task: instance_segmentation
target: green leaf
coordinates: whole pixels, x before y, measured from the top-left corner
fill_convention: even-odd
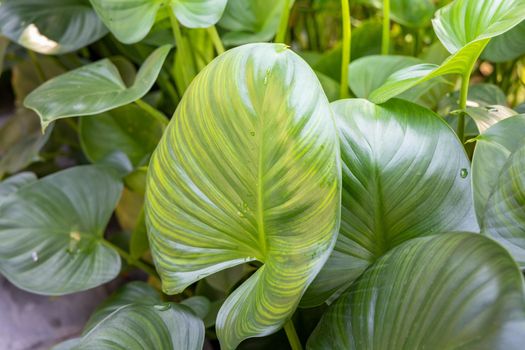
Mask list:
[[[152,87],[162,67],[164,61],[170,50],[170,46],[162,46],[153,52],[145,61],[138,73],[133,86],[127,87],[124,83],[115,65],[107,58],[63,74],[46,82],[27,96],[24,102],[25,106],[33,110],[40,116],[43,129],[54,120],[74,116],[81,116],[98,114],[127,104],[136,101],[146,94]]]
[[[0,182],[0,205],[6,202],[8,195],[16,192],[23,186],[36,181],[36,175],[31,172],[23,172],[12,176]]]
[[[163,127],[157,120],[136,105],[126,105],[119,108],[97,115],[96,118],[90,117],[80,117],[79,134],[82,149],[89,160],[94,163],[99,161],[117,151],[124,152],[135,167],[147,164],[151,155],[162,135]]]
[[[146,217],[151,247],[157,269],[162,278],[164,292],[169,294],[178,293],[191,284],[215,272],[250,261],[257,260],[264,264],[253,275],[230,295],[223,305],[217,319],[217,333],[223,350],[234,349],[243,339],[270,334],[278,330],[292,314],[306,288],[325,262],[333,247],[339,224],[340,180],[339,147],[329,104],[314,73],[304,61],[281,44],[252,44],[233,49],[217,58],[197,76],[181,101],[151,161],[148,173],[146,199]]]
[[[196,316],[197,316],[201,319],[205,319],[207,315],[210,310],[210,301],[206,298],[202,296],[194,296],[184,300],[179,304],[186,306],[191,309]]]
[[[220,26],[228,31],[222,37],[224,44],[228,46],[232,46],[255,42],[269,41],[274,37],[277,31],[284,6],[287,0],[254,0],[250,1],[240,0],[228,0],[224,14],[219,22]],[[290,7],[293,6],[294,0],[289,1]]]
[[[506,119],[517,114],[515,111],[507,107],[498,105],[491,105],[493,106],[481,107],[467,107],[466,113],[475,123],[479,132],[482,133],[490,127],[495,124],[502,120]]]
[[[88,0],[47,0],[43,1],[33,0],[3,0],[0,5],[0,33],[28,49],[45,54],[61,54],[77,50],[96,41],[106,34],[107,30],[91,7]]]
[[[343,162],[343,181],[341,227],[335,248],[327,262],[308,290],[301,303],[306,306],[317,306],[326,300],[330,301],[345,289],[368,267],[392,248],[412,238],[443,232],[464,230],[479,232],[474,212],[469,175],[469,161],[459,141],[451,129],[439,116],[420,106],[401,100],[393,100],[379,106],[362,99],[339,100],[331,104],[336,117],[341,145],[341,155]]]
[[[139,304],[152,305],[161,303],[161,297],[159,292],[149,284],[141,281],[132,281],[134,282],[127,283],[116,291],[99,306],[97,308],[86,323],[83,334],[87,333],[105,318],[117,310],[124,306],[132,304]]]
[[[482,233],[490,236],[507,248],[522,267],[525,266],[525,179],[525,142],[523,138],[525,131],[525,115],[517,115],[506,119],[492,126],[481,135],[476,138],[477,143],[473,158],[472,180],[474,191],[474,198],[477,216],[481,225]]]
[[[376,103],[381,103],[399,94],[416,85],[436,77],[448,74],[457,74],[465,76],[470,73],[477,59],[491,38],[504,33],[508,31],[525,19],[525,3],[521,0],[498,1],[488,0],[456,0],[437,11],[432,23],[438,38],[452,55],[439,66],[435,65],[417,65],[403,69],[391,75],[385,84],[370,95],[370,100]]]
[[[493,105],[507,105],[506,99],[507,100],[505,93],[496,85],[485,83],[480,84],[476,84],[469,86],[468,96],[467,97],[467,107],[487,107]],[[449,94],[439,102],[438,114],[443,115],[447,115],[460,108],[459,103],[460,91],[456,89],[453,93]]]
[[[120,258],[116,251],[104,245],[103,238],[105,227],[120,196],[122,185],[114,175],[104,168],[92,166],[80,166],[56,173],[24,186],[9,196],[0,208],[0,270],[12,283],[25,290],[46,295],[60,295],[88,289],[97,286],[114,278],[120,270]]]
[[[329,308],[308,341],[307,349],[402,349],[406,350],[427,349],[516,349],[521,349],[525,338],[525,304],[523,282],[520,270],[506,251],[490,240],[480,235],[461,233],[454,233],[414,239],[396,247],[372,265],[339,300]]]
[[[456,0],[437,11],[435,17],[432,21],[435,33],[449,52],[455,53],[463,49],[466,45],[498,36],[508,31],[525,19],[525,2],[522,0],[507,0],[503,1],[485,0]]]
[[[154,24],[158,13],[161,8],[165,8],[166,11],[172,11],[175,16],[184,26],[192,28],[205,28],[214,25],[221,17],[226,6],[227,0],[137,0],[133,1],[109,0],[90,0],[93,7],[104,23],[115,36],[120,41],[127,44],[135,43],[145,38],[150,31]]]
[[[513,60],[525,54],[525,21],[522,21],[521,23],[505,33],[492,39],[489,43],[481,56],[483,59],[498,63]]]
[[[3,71],[3,65],[6,52],[9,45],[9,41],[7,38],[0,36],[0,76],[2,75]]]
[[[105,318],[88,332],[78,339],[68,341],[54,348],[62,350],[113,349],[140,350],[158,349],[175,350],[181,349],[190,350],[202,350],[204,341],[204,323],[192,313],[187,307],[170,303],[152,305],[134,304],[123,306]]]
[[[422,27],[428,25],[429,22],[435,10],[435,6],[433,0],[391,0],[390,2],[391,18],[395,21],[403,25],[411,27]]]

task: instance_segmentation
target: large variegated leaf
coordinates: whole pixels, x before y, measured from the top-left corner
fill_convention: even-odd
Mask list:
[[[157,14],[161,8],[167,7],[166,11],[172,11],[178,20],[184,25],[191,28],[205,28],[214,25],[221,17],[226,6],[227,0],[136,0],[132,1],[112,0],[90,0],[96,11],[104,23],[120,42],[129,44],[137,42],[145,38],[150,31],[155,21]]]
[[[379,106],[364,100],[340,100],[332,104],[339,132],[343,165],[343,181],[341,227],[335,248],[326,264],[310,287],[302,301],[304,305],[317,305],[336,296],[345,289],[371,264],[392,248],[410,239],[439,232],[458,231],[478,231],[473,206],[469,172],[469,162],[461,144],[447,124],[438,116],[429,110],[414,104],[400,100],[394,100]]]
[[[155,50],[144,62],[136,77],[135,82],[129,87],[125,85],[116,66],[107,58],[71,71],[49,80],[29,94],[24,101],[25,106],[33,110],[40,116],[43,129],[54,120],[74,116],[81,116],[98,114],[127,104],[136,101],[146,94],[152,87],[162,67],[164,61],[170,50],[170,46],[166,45]]]
[[[60,54],[74,51],[90,44],[106,34],[107,30],[90,5],[89,0],[2,0],[0,4],[0,33],[21,45],[31,50],[45,54]]]
[[[434,29],[440,40],[452,55],[439,66],[435,65],[418,65],[406,68],[391,75],[385,84],[371,94],[370,98],[373,102],[381,103],[399,94],[416,85],[442,75],[451,74],[465,75],[470,73],[477,59],[491,38],[504,33],[508,31],[525,19],[525,2],[521,0],[496,1],[490,0],[456,0],[437,11],[433,23]]]
[[[202,350],[204,341],[205,331],[203,322],[187,307],[171,303],[159,304],[154,305],[138,304],[132,304],[121,307],[105,318],[80,338],[67,341],[56,346],[53,350],[79,350],[102,349],[135,350],[149,350],[153,349],[172,350]]]
[[[219,23],[222,28],[227,29],[227,31],[222,38],[225,44],[229,46],[255,42],[269,41],[276,34],[280,20],[281,15],[285,6],[286,0],[254,0],[250,1],[242,0],[229,0],[226,7],[224,14]],[[289,6],[293,6],[294,0],[288,1]]]
[[[476,138],[477,143],[473,159],[473,174],[472,178],[476,211],[483,233],[495,239],[508,249],[521,266],[525,268],[525,141],[523,137],[525,133],[525,115],[518,115],[506,119],[494,125]]]
[[[307,350],[343,349],[374,350],[464,349],[489,350],[521,350],[525,339],[525,304],[523,279],[517,266],[510,256],[502,247],[481,235],[462,233],[453,233],[415,239],[398,246],[374,263],[338,301],[330,307],[309,339]]]
[[[277,331],[292,314],[305,290],[325,262],[332,249],[339,225],[340,181],[339,147],[331,110],[314,73],[305,62],[281,44],[253,44],[236,48],[217,58],[198,75],[184,96],[151,161],[148,173],[146,213],[150,241],[155,263],[162,278],[164,291],[170,294],[177,293],[196,281],[213,273],[248,261],[257,260],[264,264],[224,302],[217,319],[217,333],[223,349],[233,349],[245,338],[264,335]]]
[[[106,169],[93,166],[81,166],[59,172],[24,186],[4,199],[0,209],[0,272],[20,288],[40,294],[57,295],[70,293],[88,289],[108,281],[115,277],[120,269],[120,258],[116,251],[103,244],[103,236],[105,227],[120,196],[122,185],[118,179]]]

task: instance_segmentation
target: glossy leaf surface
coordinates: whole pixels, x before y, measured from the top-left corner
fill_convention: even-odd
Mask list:
[[[370,267],[345,294],[327,310],[308,342],[307,349],[372,349],[376,350],[399,349],[411,350],[422,349],[444,349],[517,350],[521,348],[525,339],[525,304],[522,275],[519,269],[508,253],[500,246],[481,235],[462,233],[453,233],[413,239],[393,249]]]
[[[177,350],[181,349],[190,350],[202,350],[205,330],[203,322],[190,311],[187,307],[171,303],[159,304],[154,305],[134,304],[124,306],[113,312],[80,338],[63,343],[54,349],[67,350],[107,349],[130,350],[143,350],[156,349]]]
[[[137,74],[135,81],[130,87],[126,86],[122,79],[116,66],[107,58],[71,71],[47,81],[26,97],[23,105],[33,110],[40,116],[43,128],[56,119],[74,116],[81,116],[98,114],[127,104],[139,99],[149,91],[155,82],[165,59],[170,50],[170,46],[162,46],[153,52],[146,60]]]
[[[111,153],[119,151],[127,155],[134,166],[146,165],[152,152],[155,148],[162,135],[163,127],[159,122],[150,115],[135,105],[126,105],[121,107],[101,114],[94,117],[84,117],[80,119],[80,131],[79,135],[83,151],[90,161],[97,162],[110,155]]]
[[[386,84],[372,93],[370,99],[376,103],[381,103],[416,85],[442,75],[451,74],[465,75],[471,71],[473,66],[490,39],[508,31],[525,19],[525,3],[521,0],[498,1],[486,0],[456,0],[437,11],[433,23],[434,30],[442,43],[452,55],[439,66],[435,65],[418,65],[406,68],[391,75]]]
[[[2,243],[0,250],[0,272],[18,287],[36,293],[50,295],[58,295],[76,292],[97,286],[114,278],[120,270],[120,259],[117,252],[101,243],[104,230],[122,190],[122,186],[118,179],[105,169],[93,166],[81,166],[59,172],[24,186],[7,198],[0,208],[0,239]]]
[[[35,174],[31,172],[24,172],[12,176],[0,182],[0,206],[3,202],[7,201],[8,195],[14,193],[23,186],[35,181],[37,179]]]
[[[522,267],[525,266],[525,143],[523,136],[525,132],[525,115],[518,115],[506,119],[496,124],[476,138],[477,143],[473,159],[473,183],[476,212],[481,225],[482,233],[490,236],[507,248]]]
[[[233,349],[245,338],[269,334],[278,330],[291,315],[305,290],[326,260],[333,246],[339,224],[340,182],[339,147],[329,104],[313,71],[296,55],[281,44],[253,44],[236,48],[218,57],[198,75],[184,96],[150,163],[146,197],[146,216],[151,247],[157,269],[161,275],[165,292],[171,294],[180,292],[189,285],[215,272],[253,260],[262,262],[263,266],[229,296],[221,308],[217,320],[217,332],[223,349]]]
[[[135,43],[145,38],[152,28],[159,10],[164,8],[168,11],[172,11],[176,17],[184,26],[192,28],[205,28],[214,25],[221,17],[226,5],[227,0],[138,0],[132,1],[110,0],[90,0],[97,13],[105,24],[115,36],[120,41],[127,44]]]
[[[518,25],[514,27],[514,28],[503,34],[494,38],[490,41],[482,55],[482,58],[494,62],[503,62],[512,60],[517,58],[525,53],[525,21],[523,21]]]
[[[379,107],[363,99],[351,99],[332,103],[339,132],[343,165],[343,181],[341,227],[334,251],[302,300],[302,304],[309,306],[318,305],[344,290],[371,264],[392,248],[410,239],[439,232],[467,230],[477,232],[478,228],[475,217],[470,186],[469,162],[463,149],[454,133],[442,119],[431,111],[417,105],[401,100],[392,100]]]
[[[107,30],[90,5],[89,0],[3,0],[0,5],[0,33],[28,49],[45,54],[61,54],[77,50],[94,42],[106,34]]]
[[[219,23],[221,27],[228,30],[222,37],[224,44],[230,46],[254,42],[270,41],[276,33],[278,28],[280,19],[286,0],[255,0],[251,1],[239,0],[228,0],[224,14]],[[288,2],[292,6],[294,1],[293,0]]]

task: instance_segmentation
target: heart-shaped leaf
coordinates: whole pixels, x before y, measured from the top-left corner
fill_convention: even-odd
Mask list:
[[[462,233],[454,233],[414,239],[396,247],[372,265],[327,311],[308,341],[307,349],[372,349],[379,350],[402,349],[406,350],[429,349],[521,349],[525,340],[525,303],[523,281],[520,270],[510,256],[502,247],[481,235]]]
[[[279,25],[281,15],[287,0],[255,0],[251,1],[239,0],[229,0],[226,7],[224,14],[219,23],[219,25],[228,31],[222,37],[224,44],[230,46],[238,45],[253,42],[262,42],[271,40],[276,33]],[[293,5],[294,1],[290,0],[289,6]]]
[[[157,304],[156,305],[132,304],[121,307],[105,318],[80,338],[67,341],[52,349],[68,350],[110,349],[142,350],[157,349],[174,350],[178,349],[191,350],[202,350],[204,341],[205,331],[203,322],[187,307],[171,303]]]
[[[401,100],[393,100],[380,106],[361,99],[337,101],[331,104],[339,131],[343,164],[343,181],[341,227],[335,248],[327,262],[308,290],[302,301],[304,305],[313,306],[332,299],[349,286],[366,268],[392,248],[412,238],[448,231],[478,231],[473,205],[469,175],[469,161],[459,141],[451,129],[438,115],[420,106]]]
[[[505,33],[492,39],[487,46],[482,55],[482,58],[494,62],[503,62],[513,60],[524,54],[525,54],[525,21],[522,21],[521,23]]]
[[[416,85],[442,75],[451,74],[465,75],[470,73],[477,59],[491,38],[495,37],[508,31],[525,19],[525,3],[521,0],[495,1],[491,0],[456,0],[437,11],[432,23],[435,31],[440,40],[452,55],[439,66],[435,65],[417,65],[403,69],[391,75],[385,84],[371,94],[370,99],[376,103],[381,103]]]
[[[27,96],[24,102],[25,107],[32,109],[40,116],[42,127],[46,128],[48,124],[57,119],[75,116],[81,116],[98,114],[127,104],[138,100],[148,92],[156,81],[164,61],[170,50],[170,46],[166,45],[155,50],[145,61],[138,73],[132,86],[127,87],[123,81],[116,66],[107,58],[63,74],[46,82]]]
[[[215,272],[250,261],[257,260],[264,264],[254,274],[230,295],[223,305],[217,319],[217,333],[223,349],[233,349],[245,338],[269,334],[278,330],[292,314],[305,290],[325,262],[332,249],[339,225],[340,181],[339,146],[329,104],[314,73],[303,60],[280,44],[252,44],[233,49],[217,58],[197,76],[181,101],[150,163],[146,196],[146,216],[151,247],[157,269],[162,277],[164,291],[171,294],[180,292],[189,285]]]
[[[506,119],[491,127],[478,137],[473,159],[472,179],[476,212],[481,225],[482,233],[490,236],[507,248],[522,267],[525,267],[525,143],[523,136],[525,132],[525,115],[517,115]]]
[[[145,38],[153,26],[158,12],[162,8],[166,7],[166,11],[172,11],[175,16],[184,26],[192,28],[205,28],[214,25],[221,17],[226,6],[227,0],[139,0],[131,1],[111,0],[90,0],[94,8],[104,23],[115,36],[120,41],[127,44],[135,43]]]
[[[28,49],[45,54],[61,54],[77,50],[94,42],[106,34],[107,30],[90,5],[89,0],[47,0],[43,1],[27,0],[5,0],[0,3],[0,33]]]
[[[162,135],[163,127],[157,120],[136,105],[126,105],[101,114],[94,118],[90,117],[82,117],[80,120],[79,135],[82,148],[89,160],[93,162],[98,162],[113,153],[119,151],[127,155],[134,166],[139,166],[147,164],[149,157],[155,148]]]
[[[103,235],[105,227],[120,196],[123,184],[105,168],[93,166],[80,166],[56,173],[22,187],[17,191],[8,196],[0,207],[0,271],[13,283],[23,289],[39,294],[56,295],[71,293],[91,288],[113,279],[120,271],[120,258],[116,251],[104,244]]]

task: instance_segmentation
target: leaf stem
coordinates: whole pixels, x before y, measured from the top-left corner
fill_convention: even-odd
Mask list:
[[[275,38],[275,42],[279,43],[283,43],[285,42],[288,24],[289,17],[290,13],[290,0],[285,0],[284,2],[284,6],[282,14],[280,20],[279,28],[277,34]]]
[[[186,62],[187,60],[188,54],[191,54],[187,48],[186,44],[181,31],[179,23],[173,12],[170,9],[169,14],[173,35],[176,43],[177,55],[181,60],[180,64],[185,67],[182,71],[183,78],[185,87],[180,87],[180,91],[181,96],[193,78],[189,75],[192,70],[190,67],[194,65],[194,62]]]
[[[462,143],[464,139],[465,121],[466,106],[467,102],[469,84],[470,76],[470,71],[462,75],[459,105],[461,111],[459,114],[458,118],[457,133],[458,137]]]
[[[145,263],[138,259],[133,259],[130,254],[118,246],[105,239],[101,239],[101,243],[106,246],[116,251],[121,257],[123,259],[129,264],[139,268],[145,272],[152,277],[161,280],[157,272],[154,267],[150,265]]]
[[[351,24],[350,15],[349,0],[341,0],[342,18],[342,57],[341,70],[340,93],[340,98],[346,98],[349,96],[348,89],[348,67],[350,63],[351,51]]]
[[[135,101],[135,103],[140,108],[153,117],[162,125],[163,129],[167,126],[169,121],[167,117],[162,113],[147,103],[140,99],[139,99]]]
[[[386,56],[389,52],[390,40],[390,0],[383,0],[383,9],[382,32],[382,39],[381,54]]]
[[[212,26],[207,28],[208,33],[218,55],[219,55],[225,52],[225,49],[218,33],[215,26]]]
[[[284,329],[288,339],[291,346],[292,350],[303,350],[303,348],[297,334],[292,320],[290,319],[284,324]]]
[[[42,83],[46,81],[47,80],[44,72],[41,65],[40,64],[36,55],[32,50],[27,50],[27,51],[34,66],[39,79],[41,82]]]

